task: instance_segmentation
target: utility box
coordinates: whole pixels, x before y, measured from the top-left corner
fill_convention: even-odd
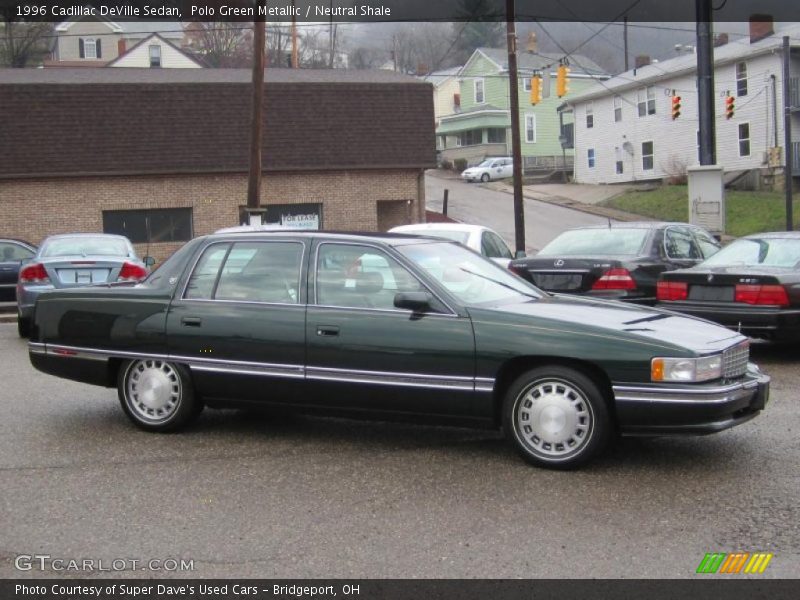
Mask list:
[[[704,166],[692,166],[687,168],[688,180],[689,222],[702,227],[714,234],[722,234],[725,230],[725,197],[723,177],[723,168],[718,165],[706,165]]]

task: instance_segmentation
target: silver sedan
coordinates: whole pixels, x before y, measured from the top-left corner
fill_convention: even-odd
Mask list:
[[[124,236],[104,234],[67,234],[48,237],[41,245],[35,255],[21,267],[17,287],[18,329],[20,337],[28,337],[32,315],[36,299],[41,293],[49,290],[121,282],[139,282],[148,275],[147,266],[154,262],[147,256],[144,261],[138,258],[130,241]]]

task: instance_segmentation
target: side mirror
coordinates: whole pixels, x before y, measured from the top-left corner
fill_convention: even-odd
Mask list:
[[[155,258],[151,256],[145,256],[143,260],[144,264],[148,267],[149,267],[153,266],[156,262]]]
[[[514,256],[516,260],[517,259],[526,258],[527,256],[525,251],[523,250],[519,250],[517,251],[516,251]]]
[[[422,292],[408,292],[404,293],[397,293],[394,298],[394,306],[397,308],[410,310],[413,312],[422,312],[430,308],[432,299],[429,293]]]

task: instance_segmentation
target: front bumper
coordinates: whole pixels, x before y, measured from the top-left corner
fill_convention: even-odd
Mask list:
[[[732,382],[701,384],[647,384],[613,385],[618,420],[622,435],[702,435],[716,432],[733,427],[755,417],[768,403],[770,378],[759,371],[755,365],[750,364],[744,377]]]

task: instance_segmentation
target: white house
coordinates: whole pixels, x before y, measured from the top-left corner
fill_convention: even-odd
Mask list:
[[[108,67],[168,68],[203,68],[202,64],[169,41],[155,32],[142,40],[112,61],[107,64]]]
[[[582,183],[616,183],[685,176],[687,167],[698,163],[699,124],[696,55],[688,54],[625,72],[565,99],[575,115],[575,181]],[[800,24],[793,24],[774,33],[771,22],[751,22],[750,36],[720,44],[714,49],[715,63],[714,73],[716,150],[717,161],[728,173],[752,170],[760,176],[773,177],[784,165],[784,132],[783,85],[790,85],[794,106],[800,109]],[[792,114],[792,134],[795,174],[800,174],[800,113]],[[791,36],[791,80],[784,83],[782,73],[782,37]],[[734,111],[731,119],[726,116],[726,96],[734,96]],[[673,96],[680,97],[680,116],[672,119]],[[728,36],[719,36],[719,44]]]

